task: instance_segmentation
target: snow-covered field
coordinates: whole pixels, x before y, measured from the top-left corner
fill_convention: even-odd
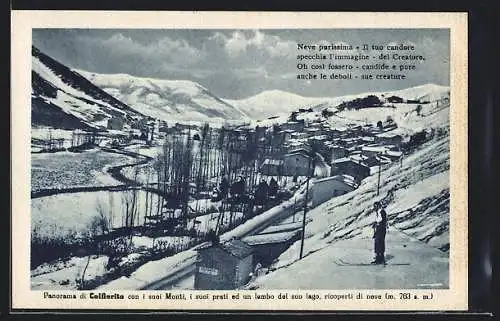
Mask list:
[[[114,192],[104,191],[92,192],[66,193],[37,198],[31,200],[31,218],[32,230],[36,230],[37,234],[44,237],[68,237],[71,235],[80,235],[88,232],[90,223],[103,212],[109,220],[111,227],[115,228],[124,226],[126,201],[128,199],[130,205],[133,195],[133,191]],[[135,225],[143,224],[146,201],[146,192],[138,190],[137,193],[137,205],[139,209],[136,219]],[[153,195],[153,210],[157,204],[158,200],[158,195]]]
[[[70,152],[64,151],[52,153],[31,154],[31,190],[36,191],[41,189],[58,188],[62,188],[86,186],[97,186],[116,185],[121,183],[111,177],[106,171],[108,167],[127,163],[131,164],[137,161],[134,158],[119,154],[104,152],[96,148],[83,152]]]
[[[31,288],[34,290],[55,289],[74,290],[78,288],[83,273],[85,270],[84,279],[86,282],[93,281],[104,278],[107,273],[110,273],[110,268],[108,264],[111,259],[106,255],[92,255],[80,257],[74,256],[68,258],[60,259],[54,262],[45,263],[40,265],[31,271]],[[144,236],[132,236],[130,249],[131,253],[124,257],[122,257],[118,263],[119,266],[125,266],[140,262],[147,253],[146,250],[151,250],[159,244],[164,243],[174,246],[187,245],[191,239],[185,236],[177,237],[170,236],[153,238]]]
[[[449,124],[449,115],[450,111],[449,106],[439,106],[434,102],[429,104],[423,104],[421,112],[422,116],[417,115],[416,108],[417,104],[395,104],[396,108],[390,107],[385,107],[367,108],[356,110],[345,110],[336,114],[330,118],[329,122],[337,125],[342,122],[344,123],[367,124],[374,124],[380,121],[384,122],[390,116],[400,128],[405,129],[407,134],[410,134],[427,128],[438,127]]]
[[[304,251],[305,259],[299,260],[300,241],[294,244],[280,256],[278,260],[271,268],[272,272],[253,281],[248,287],[253,288],[324,288],[332,289],[351,288],[412,288],[425,287],[432,283],[444,288],[449,286],[448,272],[449,221],[449,138],[442,138],[427,143],[418,151],[404,159],[402,169],[399,164],[394,164],[381,174],[381,193],[377,197],[377,175],[366,178],[356,191],[332,199],[312,210],[307,215],[313,220],[307,224]],[[373,213],[373,203],[377,200],[385,201],[389,227],[386,242],[386,255],[389,259],[389,265],[385,267],[375,266],[346,266],[338,262],[353,264],[368,263],[373,259],[373,245],[371,224],[374,220]],[[392,265],[400,263],[405,265]]]

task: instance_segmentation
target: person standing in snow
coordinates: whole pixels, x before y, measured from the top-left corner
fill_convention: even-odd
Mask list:
[[[387,227],[387,215],[385,211],[379,202],[374,202],[375,216],[375,221],[373,225],[374,229],[374,240],[375,260],[371,264],[385,264],[385,239]]]
[[[278,192],[279,186],[275,178],[271,178],[269,185],[269,196],[276,196]]]

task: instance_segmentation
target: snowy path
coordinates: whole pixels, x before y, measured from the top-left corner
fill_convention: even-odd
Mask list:
[[[127,178],[126,176],[121,173],[122,169],[129,167],[133,167],[145,164],[151,161],[153,158],[149,156],[129,151],[101,147],[97,152],[122,155],[134,158],[138,161],[132,162],[125,162],[120,164],[106,165],[102,167],[101,180],[106,183],[100,186],[97,182],[82,186],[66,186],[67,184],[57,188],[40,188],[34,191],[31,191],[31,197],[32,199],[61,194],[70,193],[105,191],[121,191],[129,189],[132,186],[139,186],[141,183]],[[149,188],[153,192],[157,192],[155,189]]]
[[[318,251],[309,254],[302,259],[286,267],[288,273],[283,273],[278,269],[258,279],[253,283],[249,284],[249,288],[294,289],[392,289],[447,288],[449,284],[449,266],[448,255],[431,246],[410,237],[394,229],[389,229],[386,239],[386,248],[387,266],[379,265],[361,265],[372,262],[373,256],[373,240],[369,238],[356,238],[335,242]],[[338,265],[341,261],[355,265]]]

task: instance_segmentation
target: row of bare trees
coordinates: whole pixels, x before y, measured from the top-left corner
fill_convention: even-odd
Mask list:
[[[160,153],[151,166],[134,166],[133,181],[139,182],[140,170],[143,175],[145,197],[139,201],[140,188],[135,187],[122,192],[121,201],[121,213],[115,213],[115,200],[110,192],[108,209],[101,203],[97,204],[97,216],[90,229],[92,235],[111,235],[107,240],[109,260],[128,254],[132,248],[134,228],[141,224],[139,217],[143,217],[142,226],[146,226],[149,219],[154,219],[156,223],[166,219],[178,219],[178,224],[183,224],[182,228],[188,231],[187,221],[193,217],[189,211],[188,204],[190,200],[206,198],[212,188],[218,186],[223,178],[233,183],[240,176],[245,177],[246,190],[250,192],[257,186],[258,167],[265,157],[271,157],[280,147],[277,129],[270,135],[260,135],[255,131],[225,128],[215,129],[206,124],[197,133],[189,129],[167,134]],[[153,234],[153,247],[160,249],[171,247],[164,245],[156,244],[155,239],[161,234]],[[223,228],[232,228],[242,220],[233,220],[230,212],[230,223]],[[226,210],[233,211],[233,206],[223,207],[221,217]],[[86,267],[80,280],[83,287]],[[116,214],[121,218],[120,226],[117,226]],[[195,216],[198,212],[198,208],[194,208]],[[89,255],[86,268],[90,261]]]

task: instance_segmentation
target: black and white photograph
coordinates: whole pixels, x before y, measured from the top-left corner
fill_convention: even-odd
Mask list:
[[[136,309],[176,311],[199,310],[402,310],[425,311],[437,309],[454,310],[467,309],[467,85],[466,16],[457,14],[340,13],[122,12],[39,12],[19,12],[13,16],[13,100],[13,224],[12,296],[15,308],[56,309]]]
[[[449,289],[450,153],[450,31],[445,29],[229,29],[217,30],[187,29],[168,30],[134,29],[34,29],[32,33],[31,88],[31,289],[36,290],[132,289],[137,290],[184,289],[208,290],[249,289]]]

